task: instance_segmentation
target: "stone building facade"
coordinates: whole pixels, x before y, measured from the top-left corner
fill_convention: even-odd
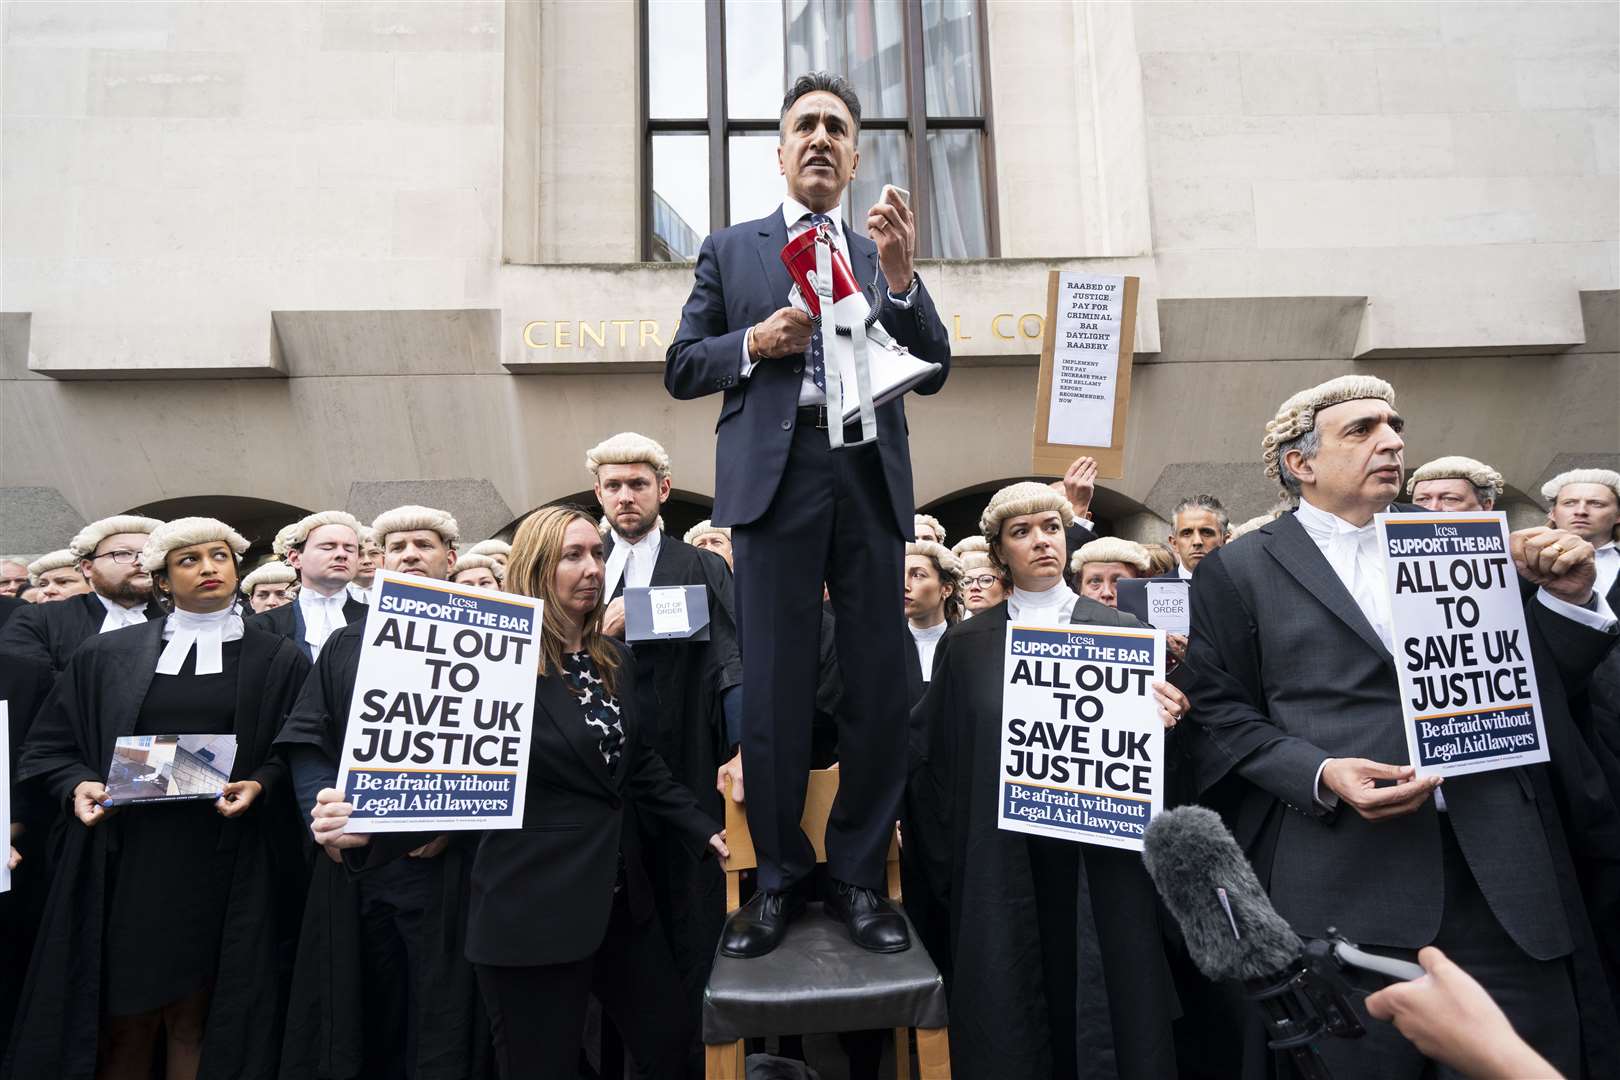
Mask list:
[[[662,389],[661,361],[692,279],[689,264],[646,261],[667,206],[648,156],[661,129],[649,120],[649,23],[672,13],[662,0],[432,3],[80,3],[6,2],[0,204],[0,552],[58,548],[84,520],[128,510],[225,516],[266,546],[276,527],[305,510],[343,506],[364,517],[407,499],[451,508],[472,539],[509,529],[529,509],[585,491],[584,448],[626,427],[660,438],[676,462],[672,529],[703,515],[713,488],[715,399],[676,403]],[[960,535],[992,487],[1027,474],[1046,271],[1072,267],[1141,277],[1124,478],[1104,480],[1097,513],[1122,534],[1158,538],[1178,497],[1209,490],[1246,518],[1275,501],[1257,458],[1262,422],[1292,390],[1342,372],[1366,371],[1393,381],[1410,424],[1408,463],[1465,452],[1501,469],[1515,518],[1534,520],[1539,483],[1558,469],[1620,457],[1620,151],[1616,6],[1578,3],[1223,4],[895,0],[894,23],[968,29],[981,167],[982,250],[920,264],[952,335],[956,368],[942,394],[908,402],[918,501]],[[935,39],[910,36],[899,79],[950,61]],[[780,21],[841,17],[836,0],[785,0]],[[731,191],[756,183],[734,138]],[[691,77],[723,96],[713,55]]]

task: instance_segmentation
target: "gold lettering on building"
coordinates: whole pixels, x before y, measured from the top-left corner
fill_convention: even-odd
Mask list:
[[[529,349],[590,350],[666,349],[666,340],[659,320],[645,318],[617,318],[593,320],[532,320],[522,326],[523,345]],[[1011,351],[1023,350],[1025,342],[1039,342],[1044,335],[1045,321],[1041,313],[998,312],[992,315],[986,323],[975,323],[978,329],[988,329],[992,337],[1000,341],[1020,343]],[[972,342],[976,337],[964,326],[962,313],[949,315],[951,339],[956,342]],[[994,352],[1008,351],[1000,347],[991,347]]]

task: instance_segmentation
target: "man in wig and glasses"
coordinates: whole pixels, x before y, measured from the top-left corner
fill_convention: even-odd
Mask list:
[[[727,956],[757,957],[774,949],[805,902],[803,887],[817,860],[800,828],[817,682],[823,581],[835,611],[847,716],[860,718],[839,731],[841,784],[827,829],[827,865],[834,884],[827,906],[863,948],[896,952],[910,945],[904,919],[883,900],[884,860],[904,788],[907,716],[903,672],[908,643],[899,589],[906,543],[915,527],[906,417],[899,395],[879,405],[861,379],[845,379],[845,357],[880,353],[885,337],[936,368],[911,389],[937,393],[949,372],[949,338],[914,267],[915,225],[904,193],[890,187],[865,216],[866,238],[843,222],[840,203],[859,165],[860,100],[842,77],[814,72],[796,79],[783,100],[778,155],[787,190],[783,203],[764,217],[716,232],[703,242],[695,269],[695,283],[666,359],[665,385],[680,400],[720,393],[713,524],[731,528],[741,651],[749,666],[743,692],[742,754],[750,829],[759,855],[759,893],[730,919],[720,947]],[[831,265],[831,283],[815,275],[821,322],[790,302],[794,281],[783,261],[784,247],[812,240],[818,265]],[[859,399],[860,421],[845,424],[846,407]],[[848,320],[851,302],[876,318]],[[834,283],[855,295],[827,293]]]

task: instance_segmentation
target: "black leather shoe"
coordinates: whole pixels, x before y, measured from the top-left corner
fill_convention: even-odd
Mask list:
[[[895,953],[908,949],[911,943],[906,921],[886,900],[873,890],[834,879],[831,897],[823,905],[828,915],[843,922],[853,942],[864,949],[879,953]]]
[[[722,935],[720,949],[722,955],[735,958],[756,958],[772,952],[785,936],[789,923],[804,911],[805,903],[802,893],[797,889],[784,892],[760,892],[729,916]]]

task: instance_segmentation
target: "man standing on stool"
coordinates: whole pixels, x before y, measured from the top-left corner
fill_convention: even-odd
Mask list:
[[[729,919],[720,949],[726,956],[755,957],[773,950],[804,903],[802,885],[817,861],[800,825],[809,763],[823,580],[834,606],[850,723],[840,722],[840,789],[827,826],[827,863],[836,886],[827,911],[844,922],[857,945],[879,952],[901,951],[911,944],[904,920],[881,898],[886,855],[906,776],[906,702],[903,669],[906,641],[899,583],[914,511],[905,415],[899,398],[876,409],[878,440],[860,445],[859,424],[845,431],[846,447],[830,448],[827,427],[825,347],[809,316],[786,305],[792,283],[779,255],[789,238],[828,223],[887,332],[919,358],[942,365],[939,374],[915,387],[921,394],[938,392],[949,370],[949,343],[931,299],[914,271],[915,224],[903,200],[877,202],[865,221],[875,244],[836,220],[841,199],[858,166],[859,99],[844,78],[816,72],[794,80],[781,112],[779,162],[788,190],[782,207],[763,218],[731,226],[705,239],[695,269],[695,284],[666,358],[665,387],[680,400],[724,392],[717,434],[715,525],[732,527],[740,645],[749,670],[743,689],[742,751],[749,823],[759,858],[760,892]]]

